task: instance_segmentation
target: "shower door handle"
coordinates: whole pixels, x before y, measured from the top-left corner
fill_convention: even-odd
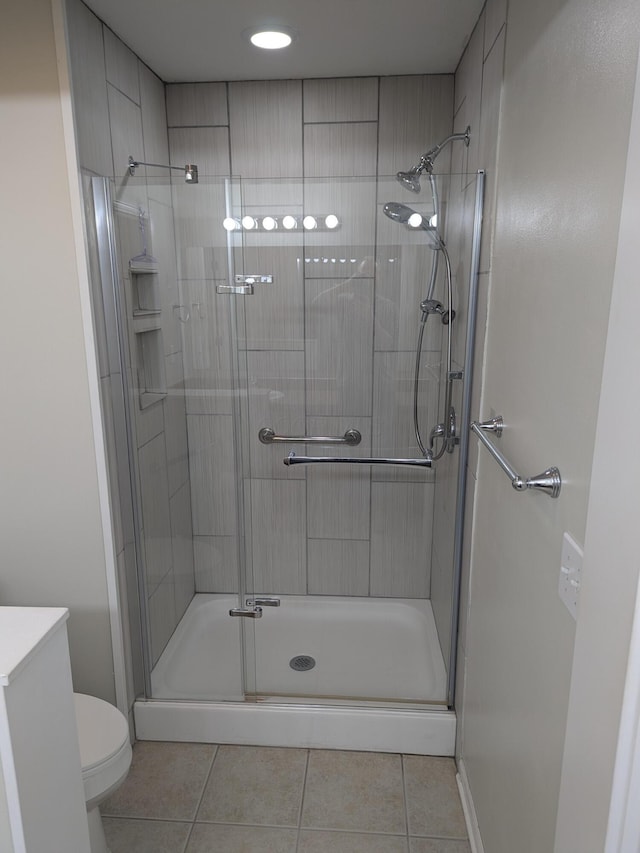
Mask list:
[[[262,607],[258,606],[253,607],[248,607],[243,608],[241,607],[229,609],[229,615],[233,617],[258,618],[262,618]]]

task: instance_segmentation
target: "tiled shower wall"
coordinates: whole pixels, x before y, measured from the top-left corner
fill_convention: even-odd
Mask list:
[[[158,330],[157,368],[166,385],[166,394],[152,405],[142,410],[138,390],[134,390],[131,401],[137,462],[137,489],[142,503],[141,534],[146,570],[152,658],[155,662],[193,595],[194,582],[189,473],[185,406],[182,391],[184,377],[180,313],[172,306],[179,304],[171,191],[157,171],[141,169],[133,180],[127,174],[128,157],[160,163],[169,162],[164,83],[79,1],[67,0],[67,16],[77,143],[87,210],[87,225],[102,402],[107,440],[116,547],[123,612],[130,615],[124,626],[129,655],[129,703],[142,691],[140,624],[134,541],[134,527],[122,404],[120,362],[114,355],[115,340],[106,338],[110,320],[105,316],[94,231],[90,181],[92,176],[115,177],[116,220],[121,282],[127,305],[128,341],[134,387],[139,358],[128,260],[142,251],[138,212],[143,211],[149,252],[158,259],[158,273],[150,284],[158,314],[148,319]]]
[[[339,450],[340,454],[416,455],[411,418],[413,372],[420,299],[424,297],[432,257],[422,236],[409,234],[380,214],[384,201],[418,202],[387,177],[414,164],[423,151],[452,132],[453,77],[427,76],[167,85],[167,100],[171,162],[197,162],[203,179],[198,187],[176,188],[176,225],[181,302],[189,312],[183,328],[197,591],[210,592],[237,591],[234,448],[229,347],[230,296],[216,296],[215,284],[226,283],[223,183],[203,176],[239,175],[244,214],[337,213],[342,223],[339,231],[298,237],[280,233],[246,235],[242,252],[236,253],[236,272],[275,274],[274,283],[236,301],[240,362],[247,382],[246,439],[242,488],[250,530],[254,590],[259,593],[429,597],[435,473],[364,466],[286,468],[281,461],[290,449],[323,455],[336,449],[260,445],[257,430],[268,425],[280,434],[342,434],[347,427],[359,428],[364,440],[358,448]],[[432,376],[439,363],[441,326],[430,326],[423,359],[422,423],[434,425],[437,388]],[[437,164],[447,172],[447,156]]]

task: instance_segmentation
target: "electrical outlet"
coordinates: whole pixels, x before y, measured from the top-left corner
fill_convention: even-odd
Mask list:
[[[580,589],[583,555],[583,551],[571,536],[565,531],[563,538],[559,586],[559,596],[573,617],[577,621],[577,611]]]

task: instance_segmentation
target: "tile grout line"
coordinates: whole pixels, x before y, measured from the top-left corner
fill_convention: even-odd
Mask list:
[[[311,750],[307,748],[306,753],[306,759],[302,785],[302,792],[301,794],[299,810],[297,826],[296,849],[296,853],[298,853],[299,847],[301,829],[301,825],[306,789],[306,785],[310,760]]]
[[[197,804],[189,832],[182,853],[187,853],[191,840],[193,834],[195,829],[196,821],[204,795],[212,775],[214,766],[220,750],[220,745],[216,743],[216,746],[209,770],[206,776],[204,784]]]
[[[406,829],[405,834],[407,845],[407,851],[411,850],[410,849],[409,820],[408,808],[407,785],[405,770],[405,754],[400,754],[401,762],[402,779],[403,793],[403,797],[405,817],[405,823]]]

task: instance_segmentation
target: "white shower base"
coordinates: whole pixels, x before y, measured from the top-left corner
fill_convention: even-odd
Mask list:
[[[260,696],[377,701],[406,701],[437,704],[446,702],[446,674],[430,602],[422,600],[329,597],[281,596],[279,608],[264,607],[262,619],[252,620],[248,627],[255,632],[255,656],[247,655],[249,675],[247,689]],[[197,594],[151,674],[153,698],[201,700],[243,700],[240,619],[229,617],[229,609],[238,605],[236,597],[229,595]],[[309,655],[317,661],[314,669],[296,672],[288,663],[296,655]],[[254,645],[249,634],[249,649]]]
[[[245,698],[242,688],[241,623],[227,614],[238,602],[234,595],[197,594],[152,672],[153,700],[135,703],[136,734],[142,739],[177,740],[382,750],[444,755],[453,755],[456,716],[446,709],[446,676],[430,602],[396,599],[282,596],[280,608],[264,608],[262,619],[250,622],[249,638],[254,630],[256,638],[247,644],[256,655],[247,654],[248,688],[252,695]],[[313,669],[300,672],[291,669],[289,661],[296,655],[310,655],[317,661]]]

